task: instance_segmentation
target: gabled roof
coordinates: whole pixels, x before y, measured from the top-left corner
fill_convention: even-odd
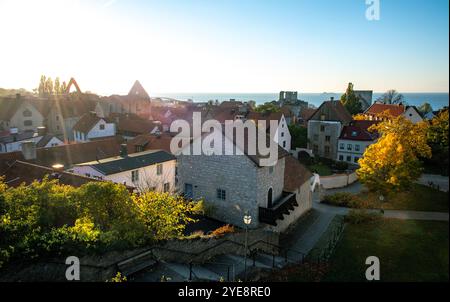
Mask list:
[[[314,114],[315,113],[317,109],[313,108],[303,108],[300,112],[300,117],[305,121],[309,120]]]
[[[120,153],[120,144],[123,143],[123,139],[114,138],[112,139],[106,139],[95,141],[72,144],[67,144],[59,146],[44,148],[37,148],[36,151],[37,159],[28,161],[36,164],[48,167],[50,167],[56,164],[61,164],[68,168],[75,164],[116,156]],[[16,151],[17,152],[4,153],[0,153],[0,162],[3,160],[18,160],[25,161],[22,152]]]
[[[36,145],[37,148],[41,148],[46,146],[55,136],[50,134],[45,134],[41,139]],[[62,140],[58,138],[58,140]]]
[[[152,150],[132,154],[125,156],[118,156],[95,161],[78,164],[77,166],[90,166],[100,172],[104,175],[109,175],[127,171],[133,170],[168,161],[175,160],[175,156],[165,151],[161,150]]]
[[[373,115],[377,115],[387,111],[391,116],[396,117],[402,115],[405,111],[406,110],[405,106],[404,106],[400,104],[387,104],[376,102],[370,106],[364,113],[364,114]]]
[[[54,169],[22,161],[13,160],[12,162],[3,161],[0,165],[0,176],[5,176],[4,182],[11,187],[16,187],[23,183],[27,185],[32,183],[34,180],[41,181],[46,175],[50,179],[58,179],[61,184],[69,185],[77,187],[92,181],[96,181],[96,180],[70,173],[61,171],[55,171]]]
[[[296,159],[291,155],[285,157],[284,184],[283,190],[287,192],[294,192],[301,187],[304,183],[309,181],[313,175],[311,172]]]
[[[171,141],[173,136],[167,133],[161,133],[160,135],[146,134],[139,135],[132,139],[127,142],[128,152],[129,154],[136,152],[136,146],[139,146],[145,149],[142,150],[150,150],[154,149],[163,150],[171,153],[170,146]]]
[[[160,123],[153,121],[147,120],[138,116],[134,114],[119,114],[115,113],[110,115],[109,119],[116,122],[118,132],[122,133],[124,132],[140,134],[150,133],[155,127],[159,127]]]
[[[321,115],[325,115],[325,121],[338,121],[344,123],[348,123],[352,120],[352,116],[342,104],[340,101],[331,100],[323,102],[320,106],[308,120],[316,120],[321,121]]]
[[[99,121],[103,120],[103,119],[99,117],[93,112],[88,112],[83,115],[78,122],[74,125],[73,130],[84,133],[88,133]]]
[[[127,96],[131,96],[146,99],[150,99],[149,95],[147,93],[143,87],[138,80],[136,80],[129,92]]]
[[[22,104],[26,103],[31,105],[37,109],[41,115],[45,118],[49,111],[51,106],[51,102],[46,99],[42,99],[37,97],[27,96],[21,96],[17,97],[6,97],[0,98],[0,120],[10,120]]]

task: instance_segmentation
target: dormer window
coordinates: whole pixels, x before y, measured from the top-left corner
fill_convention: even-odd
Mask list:
[[[352,131],[351,135],[352,137],[356,137],[358,133],[356,132],[358,131]]]
[[[99,126],[100,130],[105,130],[105,125],[104,124],[100,124]]]

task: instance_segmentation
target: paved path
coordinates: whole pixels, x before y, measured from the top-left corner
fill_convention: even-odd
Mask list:
[[[383,216],[387,218],[392,218],[410,220],[420,220],[443,221],[449,221],[449,213],[441,212],[416,211],[400,210],[384,210]],[[328,213],[336,215],[345,215],[349,212],[350,208],[332,206],[330,205],[314,202],[313,204],[313,208],[322,212]],[[375,210],[367,210],[370,212],[380,212],[380,210],[373,209]]]
[[[431,182],[435,185],[438,185],[440,190],[445,192],[449,191],[449,177],[439,175],[427,174],[423,174],[417,182],[417,183],[429,186],[429,182]]]

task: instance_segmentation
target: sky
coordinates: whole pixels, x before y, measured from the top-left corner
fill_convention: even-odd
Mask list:
[[[0,87],[33,89],[37,87],[41,74],[67,81],[74,76],[83,91],[90,91],[104,95],[127,93],[135,80],[139,80],[149,93],[207,92],[222,93],[238,92],[261,93],[295,90],[301,92],[343,92],[349,82],[353,82],[356,89],[368,89],[377,92],[395,89],[401,92],[448,92],[449,80],[449,0],[380,0],[380,20],[369,21],[366,17],[367,0],[135,0],[103,0],[93,1],[71,0],[0,0]]]

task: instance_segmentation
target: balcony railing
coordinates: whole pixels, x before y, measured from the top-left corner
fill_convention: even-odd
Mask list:
[[[298,204],[296,200],[296,193],[291,193],[283,192],[283,195],[279,201],[277,202],[270,208],[259,207],[259,221],[263,223],[269,224],[275,226],[277,225],[276,220],[284,220],[284,214],[288,215],[290,211],[294,209]]]

